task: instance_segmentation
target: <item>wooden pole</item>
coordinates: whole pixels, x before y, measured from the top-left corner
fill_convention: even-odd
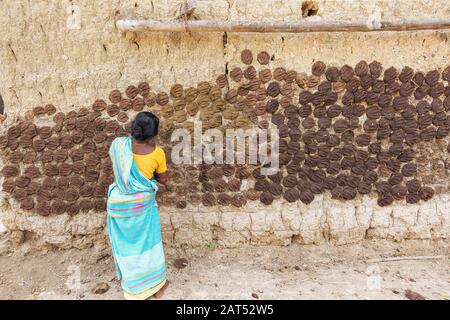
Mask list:
[[[444,29],[450,29],[450,19],[436,18],[428,19],[406,20],[397,19],[395,20],[383,20],[375,21],[367,20],[354,22],[348,21],[305,20],[285,22],[286,21],[274,22],[234,21],[220,21],[198,20],[187,21],[159,20],[118,20],[116,24],[119,31],[148,32],[240,32],[263,33],[292,33],[315,32],[368,32],[391,31],[431,30]]]

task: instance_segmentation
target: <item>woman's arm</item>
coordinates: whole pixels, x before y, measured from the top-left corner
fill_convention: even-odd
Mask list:
[[[169,179],[169,177],[167,171],[167,167],[165,153],[163,149],[158,147],[158,157],[159,155],[158,164],[158,168],[156,168],[155,173],[155,177],[158,182],[162,184],[166,185]]]

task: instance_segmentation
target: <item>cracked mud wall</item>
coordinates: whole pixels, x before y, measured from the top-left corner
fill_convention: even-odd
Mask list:
[[[191,85],[203,80],[215,79],[218,74],[224,71],[227,62],[230,66],[239,60],[239,52],[247,47],[257,52],[263,50],[275,54],[275,63],[301,72],[308,71],[315,60],[338,65],[348,64],[353,65],[363,59],[370,61],[376,58],[386,66],[399,66],[408,65],[421,71],[444,65],[448,58],[448,32],[433,31],[398,33],[362,33],[245,35],[229,33],[224,42],[222,34],[120,34],[114,26],[116,19],[129,17],[162,19],[174,17],[177,8],[184,1],[96,1],[31,1],[1,1],[0,6],[0,39],[1,43],[0,54],[1,59],[0,92],[4,99],[7,112],[14,113],[20,109],[51,103],[63,109],[91,104],[96,98],[106,97],[112,88],[123,87],[146,80],[157,90],[168,87],[176,82]],[[319,17],[311,17],[307,19],[333,19],[358,20],[375,16],[386,18],[409,18],[450,17],[449,3],[445,0],[425,1],[404,1],[317,1],[320,5]],[[218,1],[197,1],[198,13],[202,19],[271,19],[276,20],[301,19],[301,1]],[[70,17],[66,10],[72,2],[80,7],[81,30],[67,30],[66,24]]]
[[[33,107],[53,103],[59,110],[66,111],[89,105],[97,98],[105,98],[113,88],[125,89],[128,85],[147,81],[155,91],[166,90],[173,84],[194,85],[200,81],[210,81],[239,63],[240,51],[247,48],[255,52],[264,50],[274,55],[272,65],[309,73],[313,62],[320,60],[332,65],[355,64],[361,60],[378,60],[386,67],[393,66],[400,68],[407,65],[417,70],[426,71],[448,65],[450,50],[448,30],[436,31],[371,33],[295,34],[120,34],[114,26],[116,20],[122,18],[173,18],[183,1],[52,1],[8,1],[0,2],[0,88],[9,122]],[[307,206],[302,204],[273,203],[269,208],[258,203],[249,204],[243,209],[191,207],[182,210],[160,207],[165,241],[174,245],[203,245],[214,240],[230,247],[246,242],[258,244],[287,244],[293,241],[311,243],[329,240],[338,243],[356,242],[366,237],[395,239],[414,238],[437,238],[450,236],[449,197],[446,188],[427,203],[412,205],[399,203],[383,208],[376,206],[376,199],[361,197],[349,202],[333,201],[327,193]],[[22,211],[8,201],[2,192],[3,202],[0,218],[9,229],[28,231],[42,241],[62,247],[86,247],[104,238],[104,214],[90,213],[72,217],[65,215],[44,217]],[[450,6],[446,0],[426,1],[324,1],[319,1],[319,15],[307,19],[339,19],[352,20],[386,18],[419,18],[435,17],[450,18]],[[244,19],[253,20],[301,20],[301,1],[220,1],[197,1],[195,3],[197,13],[202,19],[221,20]],[[66,26],[70,17],[67,9],[72,3],[80,7],[81,29],[69,31]],[[448,173],[443,164],[448,159],[441,159],[437,166],[443,170],[443,179],[448,180]]]

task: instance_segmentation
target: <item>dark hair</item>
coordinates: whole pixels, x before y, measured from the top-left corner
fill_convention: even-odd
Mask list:
[[[156,136],[158,134],[159,126],[159,118],[150,112],[139,112],[136,116],[132,123],[131,130],[131,134],[134,139],[141,141],[145,141]]]

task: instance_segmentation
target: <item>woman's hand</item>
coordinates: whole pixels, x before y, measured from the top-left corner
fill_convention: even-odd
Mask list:
[[[158,173],[160,174],[155,173],[155,177],[158,182],[165,185],[167,184],[169,180],[169,176],[168,176],[167,172],[163,173]]]

